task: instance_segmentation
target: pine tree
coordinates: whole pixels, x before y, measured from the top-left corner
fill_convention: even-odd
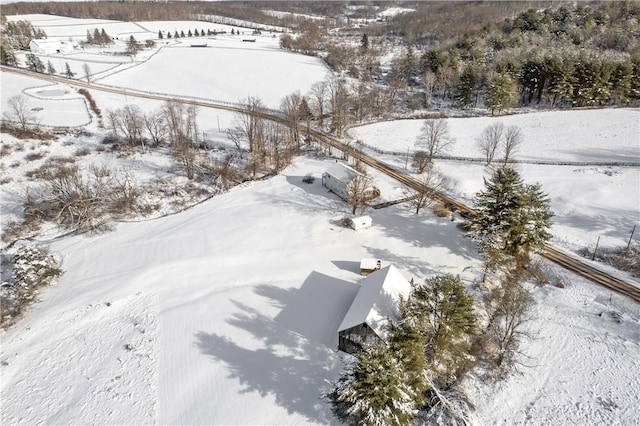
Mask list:
[[[86,34],[87,43],[89,44],[93,44],[94,42],[93,36],[92,35],[90,31],[90,30],[87,29]]]
[[[100,33],[101,43],[103,45],[109,45],[113,43],[113,42],[112,38],[108,35],[104,29],[105,28],[102,28]]]
[[[425,401],[424,398],[427,387],[425,380],[425,370],[427,362],[425,355],[425,348],[427,343],[425,329],[426,327],[424,315],[414,315],[408,308],[407,303],[400,303],[400,318],[390,323],[390,331],[391,336],[390,347],[394,353],[402,366],[405,373],[405,382],[412,391],[414,406],[419,408],[423,406]]]
[[[190,30],[188,30],[188,37],[192,37],[193,35],[192,31]]]
[[[178,32],[177,31],[176,29],[174,36],[174,38],[179,38],[180,36]]]
[[[163,39],[163,35],[161,30],[159,30],[158,33],[158,39]],[[168,34],[169,36],[170,38],[170,34]]]
[[[70,66],[69,66],[68,62],[65,62],[65,76],[68,78],[73,78],[74,74],[71,70]]]
[[[47,73],[51,74],[55,74],[56,72],[56,70],[51,62],[52,61],[48,61],[47,66]]]
[[[478,71],[471,65],[467,65],[463,70],[459,78],[458,85],[457,83],[455,96],[456,100],[461,107],[466,108],[472,106],[474,103],[473,95],[475,87],[478,81]]]
[[[184,38],[185,36],[185,34],[183,30],[181,30],[180,35],[181,38]]]
[[[134,37],[135,36],[131,35],[127,43],[127,53],[132,56],[135,56],[138,52],[140,48],[137,41]]]
[[[12,47],[2,36],[2,40],[0,43],[0,63],[12,66],[18,66],[18,60]]]
[[[515,97],[515,89],[514,82],[508,73],[501,73],[493,76],[489,81],[486,93],[486,100],[487,108],[490,109],[492,116],[495,112],[499,112],[511,106]]]
[[[548,197],[543,193],[539,184],[531,185],[525,185],[520,176],[512,167],[504,166],[495,170],[490,179],[485,181],[485,190],[476,195],[476,210],[478,214],[474,221],[481,239],[484,251],[492,265],[488,265],[490,269],[502,260],[498,257],[496,262],[491,262],[491,257],[505,255],[515,260],[517,266],[527,265],[531,251],[542,249],[545,243],[551,236],[548,232],[553,214],[550,210]]]
[[[37,72],[44,72],[45,68],[44,64],[39,57],[31,53],[26,55],[26,66],[31,70]]]
[[[102,36],[100,31],[96,28],[94,29],[93,38],[93,43],[102,46],[106,43],[104,43],[104,39]]]
[[[429,374],[438,385],[446,386],[456,380],[455,373],[469,358],[469,338],[476,330],[476,320],[473,308],[473,299],[468,294],[460,278],[452,275],[444,275],[427,279],[423,284],[413,287],[405,313],[405,317],[414,318],[414,322],[422,327],[425,338],[425,349],[427,357]]]
[[[407,385],[402,368],[391,350],[385,344],[379,344],[362,352],[358,360],[343,376],[334,390],[334,403],[342,404],[348,423],[369,426],[379,426],[410,425],[417,412],[414,405],[413,390]]]

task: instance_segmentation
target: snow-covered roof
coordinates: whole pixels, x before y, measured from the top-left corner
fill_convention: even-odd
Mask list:
[[[380,262],[380,260],[371,258],[362,258],[360,263],[360,267],[361,269],[365,269],[372,270],[377,268],[378,262]]]
[[[358,230],[367,228],[371,227],[372,223],[372,219],[371,217],[367,215],[362,215],[364,216],[355,217],[351,218],[351,226],[354,230]]]
[[[333,163],[331,167],[326,171],[326,173],[339,180],[346,183],[350,182],[355,176],[360,175],[360,173],[354,169],[342,163]]]
[[[33,44],[40,47],[52,46],[56,47],[61,45],[61,41],[57,40],[41,39],[32,39],[29,44]]]
[[[380,338],[387,341],[388,333],[385,326],[390,316],[398,315],[398,302],[401,297],[407,299],[411,290],[411,285],[392,264],[367,276],[337,331],[342,331],[362,323],[366,323]]]

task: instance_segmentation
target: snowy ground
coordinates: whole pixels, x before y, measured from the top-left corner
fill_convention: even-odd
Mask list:
[[[357,291],[359,259],[369,256],[396,265],[408,280],[444,273],[460,274],[471,290],[481,271],[481,258],[472,242],[460,234],[453,222],[424,213],[417,217],[402,206],[365,211],[373,217],[374,227],[358,233],[341,227],[341,218],[349,213],[345,204],[320,186],[320,174],[333,162],[301,157],[278,177],[234,188],[180,214],[139,222],[119,223],[112,233],[54,238],[46,242],[62,257],[65,274],[57,285],[46,289],[24,319],[0,334],[1,424],[83,423],[102,424],[336,424],[320,394],[340,374],[342,354],[336,352],[337,328]],[[471,387],[476,424],[635,424],[640,414],[640,388],[636,376],[640,366],[640,305],[552,266],[547,266],[550,278],[563,280],[565,289],[548,286],[532,289],[538,303],[529,329],[535,338],[523,345],[530,367],[498,384]],[[638,168],[591,166],[549,166],[522,164],[525,180],[542,182],[556,212],[554,239],[570,247],[589,243],[589,235],[601,234],[619,245],[640,215]],[[538,113],[500,118],[507,125],[521,125],[528,143],[520,154],[531,159],[557,159],[588,162],[638,158],[638,109]],[[212,79],[202,69],[188,70],[192,87],[184,86],[186,79],[160,77],[171,59],[189,61],[183,53],[193,50],[168,47],[146,62],[105,78],[113,84],[142,84],[145,70],[148,81],[162,82],[159,91],[194,91],[204,81],[213,97],[228,85],[281,87],[279,98],[270,87],[270,103],[298,88],[303,92],[325,68],[298,55],[279,56],[276,48],[220,39],[233,49],[213,48],[219,55],[244,53],[234,59],[249,67],[254,59],[277,58],[311,71],[298,87],[289,86],[289,74],[270,75],[269,84],[229,71]],[[100,142],[91,136],[61,138],[48,146],[30,141],[1,159],[4,178],[0,186],[3,214],[19,208],[17,194],[25,182],[24,174],[45,159],[27,160],[29,152],[71,156],[78,148],[90,147],[92,160],[119,157],[94,153]],[[451,177],[456,194],[468,199],[482,186],[483,166],[443,161],[437,165]],[[384,149],[406,151],[420,128],[408,121],[377,134],[365,132],[383,124],[356,129],[370,145],[385,139]],[[474,156],[473,139],[493,118],[472,118],[451,125],[459,155]],[[42,82],[2,73],[2,102],[16,89],[33,96],[34,90],[58,98],[60,87],[40,89]],[[206,139],[222,141],[233,115],[210,109],[199,114]],[[166,157],[135,155],[118,159],[140,175],[163,175]],[[55,113],[52,102],[76,102],[64,99],[42,104],[57,125],[76,126],[87,107],[69,104],[69,114]],[[120,107],[133,99],[92,91],[101,109]],[[373,172],[385,199],[400,197],[403,187]],[[382,156],[384,160],[404,168],[403,156]],[[160,103],[145,100],[139,104],[146,110],[159,108]],[[241,91],[228,95],[233,102],[253,93]],[[307,172],[318,178],[310,185],[301,182]],[[605,150],[593,140],[596,135],[607,144]],[[17,142],[2,134],[3,145]],[[215,54],[207,62],[215,68]]]
[[[497,117],[456,118],[447,119],[455,143],[447,154],[460,157],[482,158],[474,144],[483,129],[496,122],[521,128],[525,139],[515,158],[524,161],[516,166],[527,183],[539,182],[549,196],[554,213],[553,242],[573,251],[588,247],[593,249],[599,236],[601,247],[613,248],[627,244],[634,224],[640,225],[640,109],[602,109],[596,110],[540,112]],[[412,153],[423,120],[398,120],[351,128],[350,135],[355,139],[383,150],[399,152],[403,155],[384,155],[380,157],[402,169],[407,162],[407,152]],[[475,194],[484,188],[482,176],[489,177],[489,171],[480,163],[470,163],[462,161],[436,160],[436,166],[451,179],[451,192],[470,204]],[[548,165],[527,163],[527,162],[575,162],[570,165]],[[635,163],[635,166],[619,166],[615,163]],[[640,240],[640,235],[636,234],[634,240]]]

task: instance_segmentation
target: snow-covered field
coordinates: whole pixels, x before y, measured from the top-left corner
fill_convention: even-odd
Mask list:
[[[483,158],[476,146],[476,139],[486,127],[497,122],[521,128],[524,140],[514,158],[524,161],[516,166],[527,183],[539,182],[549,196],[554,213],[553,242],[572,250],[577,250],[587,247],[593,249],[599,236],[601,247],[618,247],[627,244],[634,224],[640,225],[640,109],[600,109],[596,110],[538,112],[497,117],[451,118],[447,120],[454,143],[447,155],[460,157]],[[350,133],[352,138],[379,149],[401,153],[395,156],[385,155],[381,157],[403,169],[412,151],[424,120],[398,120],[351,128]],[[482,176],[488,177],[490,173],[482,163],[446,160],[437,160],[436,165],[451,181],[451,191],[466,202],[472,202],[474,195],[484,187]],[[571,165],[535,164],[537,162],[571,162]],[[634,166],[619,165],[633,162]],[[637,233],[633,239],[640,239]]]
[[[320,396],[340,374],[343,354],[336,352],[337,328],[357,291],[359,259],[370,256],[395,265],[406,278],[420,280],[439,273],[459,274],[472,292],[483,266],[475,245],[457,230],[456,224],[426,212],[417,216],[402,206],[365,211],[373,217],[373,228],[356,232],[341,227],[341,218],[348,214],[347,205],[321,187],[320,174],[334,161],[301,156],[278,177],[240,186],[176,215],[150,220],[117,224],[111,233],[57,237],[44,242],[61,255],[65,274],[56,285],[43,290],[40,299],[20,322],[0,334],[0,424],[336,424],[328,405]],[[549,286],[531,288],[538,303],[528,329],[534,337],[523,345],[528,367],[502,382],[487,385],[469,384],[477,425],[504,424],[636,424],[640,413],[640,305],[548,264],[549,278],[563,281],[565,289]],[[318,61],[282,52],[265,39],[250,43],[224,38],[213,40],[211,50],[167,46],[150,59],[103,78],[112,85],[146,85],[147,90],[215,97],[234,102],[249,95],[260,96],[274,107],[283,95],[308,88],[328,71]],[[541,181],[555,211],[554,240],[570,248],[593,243],[599,234],[608,245],[621,245],[640,216],[640,176],[638,167],[519,165],[526,181]],[[454,155],[476,156],[472,140],[494,119],[522,127],[526,142],[517,158],[587,162],[638,161],[638,110],[621,109],[538,113],[498,118],[451,119],[452,134],[458,139]],[[1,73],[3,111],[10,93],[24,92],[48,112],[40,117],[65,126],[79,126],[87,108],[63,86],[44,88],[41,81]],[[88,136],[62,138],[47,146],[33,142],[1,159],[4,175],[13,179],[0,184],[3,214],[20,208],[15,197],[25,183],[24,173],[44,159],[28,162],[25,156],[36,151],[51,155],[72,155],[80,147],[97,148],[99,141]],[[352,130],[354,137],[387,150],[407,151],[420,127],[414,121],[377,124]],[[437,166],[451,178],[455,193],[469,200],[482,186],[483,166],[439,160]],[[232,114],[211,110],[199,112],[199,126],[205,138],[221,141],[234,120]],[[120,159],[137,174],[160,173],[162,159],[137,155]],[[372,171],[385,199],[400,197],[403,187]],[[91,91],[102,110],[138,100]],[[271,60],[301,70],[306,80],[293,80],[288,72],[266,73]],[[383,156],[384,160],[404,168],[405,157]],[[68,102],[68,114],[56,113],[54,102]],[[160,102],[140,101],[143,110],[159,108]],[[317,178],[313,184],[301,183],[308,172]],[[186,69],[167,70],[178,60]],[[88,157],[98,162],[103,154],[92,153]],[[189,55],[201,55],[203,67]],[[3,144],[16,142],[2,134]],[[96,122],[87,127],[97,132]]]

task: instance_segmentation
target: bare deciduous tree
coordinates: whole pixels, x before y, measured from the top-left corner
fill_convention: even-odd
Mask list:
[[[430,206],[435,200],[435,195],[442,191],[446,184],[446,180],[444,176],[437,171],[434,167],[429,167],[421,175],[418,179],[421,185],[419,189],[413,188],[408,189],[404,192],[406,197],[411,197],[408,203],[415,212],[416,215],[419,214],[420,210]]]
[[[193,105],[187,105],[176,102],[166,102],[162,110],[167,129],[167,133],[171,147],[172,154],[175,161],[184,169],[186,176],[190,179],[195,179],[197,168],[196,162],[197,158],[197,107]]]
[[[166,123],[165,118],[161,111],[151,111],[143,115],[144,126],[153,144],[158,145],[162,143],[167,133],[167,127]]]
[[[299,148],[300,144],[300,139],[298,125],[301,119],[301,112],[300,107],[303,99],[299,92],[297,91],[289,95],[286,95],[281,101],[280,107],[287,121],[289,129],[289,140]]]
[[[259,98],[255,97],[249,97],[241,103],[249,112],[237,114],[235,118],[235,129],[246,138],[249,144],[249,151],[251,152],[263,150],[263,135],[264,119],[258,115],[263,112],[264,112],[265,106]]]
[[[310,97],[311,101],[311,106],[315,111],[318,118],[318,124],[321,128],[324,123],[324,116],[326,112],[326,107],[328,95],[328,87],[327,82],[324,80],[312,84]]]
[[[447,151],[450,146],[455,142],[449,133],[449,127],[447,121],[444,119],[426,119],[424,122],[415,144],[419,151],[424,151],[427,155],[427,157],[430,163],[435,156],[439,155]]]
[[[509,273],[501,285],[488,294],[487,301],[490,326],[490,331],[497,350],[496,363],[499,366],[511,367],[516,361],[516,356],[520,353],[518,347],[522,339],[530,335],[523,329],[523,325],[531,319],[529,313],[533,305],[534,301],[530,292],[522,286],[518,273]]]
[[[30,123],[37,124],[35,115],[32,109],[28,98],[23,95],[15,95],[7,100],[8,110],[4,113],[7,120],[16,122],[19,126],[22,132],[26,132]]]
[[[138,106],[134,105],[125,105],[123,108],[107,112],[107,121],[109,129],[117,136],[122,134],[128,143],[134,145],[139,143],[144,150],[145,148],[143,135],[144,123],[144,114]]]
[[[331,130],[341,137],[342,133],[348,124],[349,106],[349,92],[346,83],[344,79],[336,77],[329,80],[327,84],[329,95],[330,106],[331,126]]]
[[[494,123],[483,130],[476,140],[476,145],[484,157],[485,165],[489,166],[495,157],[498,146],[499,147],[502,140],[502,136],[504,131],[504,125],[501,123]]]
[[[352,214],[356,214],[357,209],[362,206],[365,206],[368,201],[375,198],[379,195],[379,191],[373,185],[372,180],[369,176],[362,174],[358,174],[350,181],[346,188],[347,196],[347,202],[351,208]]]
[[[503,148],[504,156],[503,164],[506,165],[509,161],[513,160],[514,155],[518,151],[520,146],[524,140],[524,137],[521,130],[518,126],[510,126],[506,128],[504,136]]]

